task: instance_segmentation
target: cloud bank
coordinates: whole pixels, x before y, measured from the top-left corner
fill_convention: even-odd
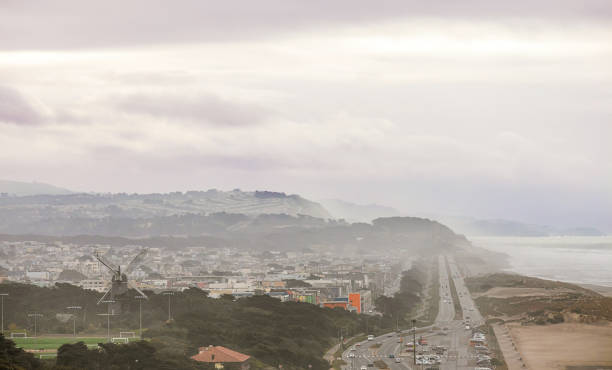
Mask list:
[[[38,180],[78,190],[148,192],[214,188],[270,189],[302,194],[314,198],[342,198],[354,202],[388,204],[412,214],[421,212],[469,215],[565,226],[593,225],[612,232],[612,146],[608,143],[612,133],[612,26],[609,21],[612,7],[608,1],[421,2],[403,1],[368,2],[362,1],[309,2],[280,0],[251,2],[150,1],[120,2],[0,2],[0,86],[0,169],[5,179]]]

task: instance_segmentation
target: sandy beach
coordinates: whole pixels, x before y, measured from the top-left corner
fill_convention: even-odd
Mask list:
[[[608,324],[596,325],[565,323],[553,325],[534,326],[507,325],[514,343],[528,369],[564,369],[568,366],[612,366],[612,325]]]

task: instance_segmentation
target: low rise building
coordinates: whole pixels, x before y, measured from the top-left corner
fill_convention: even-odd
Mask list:
[[[215,368],[220,369],[224,368],[224,364],[239,364],[242,370],[246,370],[250,368],[248,361],[250,356],[243,354],[221,346],[212,346],[199,348],[199,353],[190,358],[194,360],[200,362],[214,364]]]

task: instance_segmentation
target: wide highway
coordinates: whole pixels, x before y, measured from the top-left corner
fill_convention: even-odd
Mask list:
[[[442,363],[438,366],[444,370],[472,370],[474,366],[469,354],[469,339],[472,331],[466,329],[465,322],[469,322],[470,326],[479,324],[483,322],[482,317],[475,306],[453,257],[449,256],[438,256],[439,285],[439,311],[433,326],[417,329],[417,338],[422,337],[427,339],[430,345],[442,345],[449,349],[442,359]],[[361,342],[345,350],[342,356],[346,364],[343,368],[347,370],[359,370],[363,367],[374,370],[378,368],[372,366],[375,361],[382,360],[392,370],[421,369],[429,366],[414,365],[412,354],[403,350],[406,342],[412,342],[412,331],[407,330],[400,333],[391,333]],[[453,280],[458,293],[461,310],[456,321],[456,314],[451,292],[449,278]],[[400,335],[404,338],[402,343],[399,342]],[[449,268],[451,276],[447,272],[447,263]],[[400,358],[399,362],[394,358]],[[392,359],[389,355],[393,355]]]

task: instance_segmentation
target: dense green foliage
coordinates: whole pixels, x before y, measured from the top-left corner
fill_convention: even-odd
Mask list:
[[[19,348],[15,348],[15,343],[7,339],[0,333],[0,369],[17,370],[43,369],[43,364],[32,355]]]
[[[381,327],[392,328],[396,322],[388,315],[378,320],[339,309],[322,308],[308,303],[285,302],[266,296],[257,296],[235,300],[230,296],[219,299],[209,298],[206,292],[196,288],[192,288],[171,296],[172,320],[168,322],[168,296],[151,294],[148,300],[143,302],[143,317],[144,335],[151,347],[144,344],[117,347],[129,349],[125,355],[138,358],[140,352],[154,351],[154,357],[162,359],[185,360],[197,352],[198,346],[221,345],[252,356],[257,360],[251,367],[264,363],[273,366],[282,364],[285,369],[302,368],[327,369],[328,365],[322,358],[325,351],[337,342],[340,329],[345,337],[366,332],[366,325],[371,333],[380,331]],[[78,305],[84,307],[77,315],[77,335],[84,330],[104,337],[106,326],[105,318],[95,314],[106,312],[105,306],[96,304],[100,294],[65,284],[59,284],[53,288],[41,288],[30,285],[7,283],[0,285],[1,290],[10,294],[5,301],[5,326],[28,328],[28,332],[32,333],[32,323],[26,313],[39,312],[43,314],[38,324],[39,334],[72,333],[72,319],[64,322],[56,317],[57,313],[66,314],[68,305]],[[138,331],[138,300],[134,299],[135,292],[129,292],[123,300],[122,314],[111,318],[111,330],[114,336],[120,331]],[[58,365],[78,367],[78,362],[101,357],[96,350],[85,351],[84,345],[68,344],[63,346],[58,357]],[[116,346],[104,347],[104,351],[114,351]],[[165,363],[161,360],[156,362],[156,366]]]
[[[184,356],[169,356],[160,352],[152,345],[145,341],[134,342],[134,343],[118,345],[110,343],[101,343],[99,349],[88,349],[86,345],[81,342],[74,344],[66,344],[59,348],[55,369],[60,370],[75,370],[79,369],[98,370],[116,369],[118,370],[161,369],[165,370],[182,369],[210,369],[214,367],[199,363]]]
[[[359,315],[339,309],[328,309],[305,303],[285,302],[266,296],[256,296],[235,301],[221,299],[217,300],[208,298],[196,289],[190,289],[182,294],[182,303],[174,321],[157,329],[149,330],[146,334],[155,343],[168,343],[167,348],[194,354],[199,346],[222,345],[253,356],[267,364],[274,366],[281,364],[285,368],[307,368],[309,364],[315,369],[326,369],[330,366],[321,358],[323,354],[337,339],[340,327],[344,334],[349,336],[365,330],[365,319]]]

